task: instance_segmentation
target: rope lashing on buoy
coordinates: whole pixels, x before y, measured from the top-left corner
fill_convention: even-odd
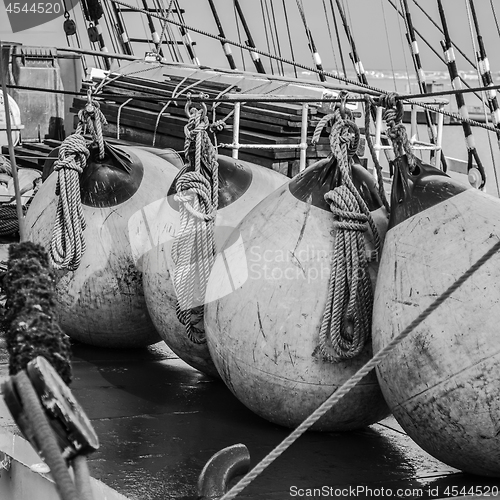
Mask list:
[[[385,108],[383,118],[387,125],[387,135],[391,140],[396,158],[406,155],[408,160],[409,170],[413,173],[415,166],[415,157],[411,148],[403,120],[404,110],[402,101],[397,98],[399,94],[391,93],[392,94],[381,95],[378,99],[378,105]]]
[[[86,225],[82,207],[79,178],[87,164],[90,153],[89,148],[91,144],[96,143],[99,150],[99,158],[103,159],[105,154],[102,127],[107,122],[100,109],[99,104],[96,100],[91,98],[89,93],[89,103],[78,113],[79,121],[75,133],[66,138],[60,146],[58,159],[54,164],[54,171],[58,172],[55,195],[59,196],[55,220],[51,239],[49,257],[54,268],[75,271],[79,266],[86,248],[84,233]],[[84,137],[85,133],[90,133],[92,137],[92,143],[88,145]]]
[[[321,128],[329,121],[333,119],[330,140],[332,152],[331,156],[336,159],[340,174],[340,185],[324,195],[335,219],[333,225],[336,232],[331,261],[331,272],[327,299],[319,334],[319,350],[323,359],[332,363],[355,357],[361,352],[370,333],[373,301],[373,292],[368,267],[364,233],[370,226],[374,239],[376,254],[380,252],[380,239],[377,229],[366,204],[352,181],[351,162],[359,142],[359,130],[353,122],[343,117],[338,107],[335,112],[319,122],[314,135],[316,139],[321,132]]]
[[[376,105],[374,99],[366,93],[365,95],[365,107],[364,111],[365,119],[365,137],[374,165],[377,177],[378,192],[385,208],[390,212],[390,206],[385,192],[382,171],[382,166],[378,160],[371,136],[370,131],[371,110],[374,109]]]
[[[186,106],[186,112],[189,118],[184,130],[186,138],[184,151],[187,169],[178,179],[176,185],[177,193],[175,198],[179,203],[180,228],[173,244],[172,253],[175,266],[173,280],[178,300],[176,310],[178,319],[186,328],[186,333],[189,340],[199,345],[206,342],[203,328],[195,326],[202,321],[206,286],[215,259],[216,251],[214,228],[218,202],[218,163],[216,153],[208,135],[209,124],[205,105],[201,110],[190,106],[189,101]]]
[[[402,331],[377,353],[353,375],[337,389],[308,417],[279,444],[272,450],[248,473],[225,494],[218,500],[232,500],[250,484],[270,465],[280,456],[301,436],[347,394],[358,385],[360,381],[374,369],[429,316],[492,257],[500,251],[500,241],[498,241],[478,260],[424,310]]]

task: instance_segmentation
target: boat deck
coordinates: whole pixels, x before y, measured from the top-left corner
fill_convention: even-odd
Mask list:
[[[162,342],[146,349],[124,350],[101,349],[79,344],[73,346],[74,381],[71,386],[73,393],[89,416],[101,441],[101,448],[88,458],[91,475],[133,500],[197,499],[197,479],[207,460],[220,449],[241,442],[249,448],[252,468],[289,434],[288,430],[272,424],[255,415],[238,401],[220,381],[210,379],[179,360]],[[406,435],[391,417],[366,429],[346,433],[306,433],[245,490],[238,498],[273,500],[293,497],[304,498],[313,496],[312,488],[324,488],[322,496],[334,496],[335,489],[344,490],[342,495],[363,498],[392,496],[396,498],[440,498],[479,491],[477,487],[494,489],[500,485],[499,480],[466,475],[434,459],[424,452]],[[0,425],[9,432],[18,433],[17,429],[1,398],[0,403]],[[0,382],[8,378],[8,359],[3,343],[0,347]]]

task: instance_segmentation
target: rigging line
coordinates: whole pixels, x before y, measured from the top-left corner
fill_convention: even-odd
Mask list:
[[[308,41],[308,45],[312,55],[313,61],[318,71],[320,71],[319,75],[320,81],[324,82],[327,79],[323,73],[323,69],[321,59],[319,54],[316,48],[312,34],[308,26],[305,14],[303,7],[302,0],[296,0],[297,7],[299,11],[306,33]]]
[[[395,75],[394,65],[391,47],[391,45],[389,41],[388,29],[387,24],[386,14],[384,4],[384,0],[380,0],[380,2],[382,9],[386,38],[391,67],[393,79],[394,87],[395,92],[397,89],[397,85]]]
[[[263,0],[263,3],[266,14],[267,20],[269,27],[271,44],[273,48],[274,55],[279,55],[278,52],[276,42],[276,35],[275,31],[276,29],[276,25],[273,26],[269,7],[268,0]],[[280,70],[280,61],[276,60],[277,73],[282,74]]]
[[[334,59],[335,69],[338,73],[338,65],[334,47],[332,32],[328,15],[327,7],[325,1],[326,0],[322,0],[322,3],[326,21],[329,38],[331,48],[333,57]]]
[[[427,93],[426,78],[422,65],[417,41],[409,7],[407,0],[400,0],[400,4],[405,15],[405,22],[407,30],[407,41],[410,46],[410,48],[414,65],[416,71],[419,88],[422,94]],[[425,115],[429,139],[432,144],[436,145],[437,135],[437,131],[435,125],[429,112],[425,109]],[[441,160],[444,172],[447,170],[445,155],[441,155]],[[431,150],[431,158],[435,155]]]
[[[176,41],[172,39],[170,27],[166,21],[160,23],[162,29],[160,35],[160,43],[163,44],[163,39],[165,39],[167,46],[168,51],[172,60],[176,59],[176,50],[177,46]],[[157,9],[167,18],[171,17],[173,5],[173,0],[169,0],[169,4],[166,10],[165,8],[164,10],[161,0],[155,0],[155,4],[157,5]]]
[[[476,58],[478,82],[482,81],[483,85],[487,87],[493,84],[489,68],[489,64],[486,51],[480,31],[479,25],[473,0],[465,0],[465,3],[473,49]],[[488,125],[488,116],[487,109],[489,109],[492,115],[493,124],[499,131],[497,134],[497,144],[500,148],[500,113],[495,89],[488,92],[483,92],[483,109],[485,121]],[[490,134],[488,134],[488,140],[492,162],[497,192],[500,193],[498,175],[496,165],[495,157],[491,140]],[[475,27],[479,50],[477,49],[473,32]]]
[[[263,0],[260,0],[261,12],[263,21],[265,36],[268,53],[269,51],[271,54],[271,47],[270,45],[268,32],[266,18],[264,10]],[[271,74],[274,74],[273,60],[271,59],[269,60],[270,64]]]
[[[295,59],[292,40],[290,29],[289,21],[286,7],[285,2],[285,0],[282,0],[282,2],[284,14],[286,25],[289,43],[291,59],[295,61]],[[292,65],[296,79],[298,76],[297,71],[297,67],[294,65]]]
[[[112,26],[111,23],[111,18],[109,10],[109,6],[105,1],[104,4],[104,21],[106,25],[107,32],[109,36],[113,50],[113,52],[117,52],[118,51],[117,38],[115,31]]]
[[[413,1],[417,6],[425,15],[432,24],[438,29],[441,34],[444,34],[442,29],[426,11],[417,1],[418,0],[413,0]],[[474,69],[476,69],[476,66],[464,52],[453,42],[452,43],[453,47],[457,48],[456,49],[469,64],[471,64]]]
[[[368,90],[377,94],[388,94],[386,90],[379,89],[367,83],[361,81],[357,81],[326,71],[320,71],[317,69],[297,62],[282,58],[283,62],[286,64],[295,65],[299,68],[303,69],[307,71],[320,73],[333,79],[341,81],[348,84]],[[242,49],[260,54],[266,57],[277,59],[277,57],[270,54],[255,47],[249,47],[231,40],[222,38],[200,29],[193,27],[189,27],[190,30],[206,37],[224,41]],[[142,12],[142,8],[136,7],[121,0],[109,0],[111,1],[140,12]],[[183,24],[169,18],[167,21],[170,23],[178,26]],[[157,14],[151,13],[152,16],[165,21],[165,18]],[[366,79],[366,75],[364,75],[365,81]],[[310,82],[310,84],[314,84],[314,82]]]
[[[438,8],[445,39],[441,43],[446,59],[451,82],[453,88],[461,88],[460,80],[458,77],[458,71],[451,41],[444,9],[442,4],[442,0],[437,0]],[[462,126],[464,133],[467,146],[469,159],[468,166],[468,172],[472,167],[472,158],[476,161],[477,168],[481,176],[481,180],[478,188],[483,188],[485,184],[486,178],[485,172],[475,146],[475,143],[470,124],[466,121],[462,121]],[[467,107],[462,93],[457,93],[455,96],[460,115],[465,119],[469,118]]]
[[[239,0],[234,0],[235,6],[240,19],[247,38],[246,45],[252,49],[255,49],[255,44],[245,17],[240,5]],[[258,73],[262,73],[265,74],[265,70],[262,62],[260,59],[259,53],[255,50],[251,50],[250,53],[253,62]]]
[[[239,45],[238,46],[240,49],[240,55],[242,63],[243,69],[245,72],[246,70],[245,57],[246,50],[245,52],[242,42],[242,40],[240,28],[240,23],[238,17],[235,3],[233,1],[233,8],[235,19],[235,24],[237,29],[237,33]],[[224,40],[228,43],[230,42],[226,39]]]
[[[279,34],[278,33],[278,28],[276,20],[276,16],[273,2],[274,1],[270,0],[269,1],[271,8],[272,20],[273,18],[274,32],[276,41],[277,51],[280,58],[282,57],[281,47]],[[282,61],[278,61],[281,67],[281,75],[285,76],[284,65]],[[267,5],[267,0],[266,1],[266,7]]]
[[[406,52],[407,51],[403,50],[403,56],[406,74],[407,83],[409,88],[411,88],[410,72],[409,72],[407,59]],[[402,47],[404,47],[405,46],[403,33],[402,31],[401,24],[401,19],[398,18],[398,29],[400,37],[400,39]],[[406,18],[402,15],[403,22],[405,26],[405,29],[408,31],[407,23]],[[401,6],[401,4],[402,0],[399,0]]]
[[[443,64],[447,65],[445,59],[438,52],[428,40],[414,27],[415,32],[427,46],[436,56]],[[398,12],[399,16],[403,17],[403,13],[399,9],[397,5],[391,0],[387,0],[396,11]],[[460,80],[466,87],[470,88],[470,86],[466,80],[465,80],[459,75]],[[477,95],[476,96],[481,102],[481,97]]]
[[[495,6],[494,8],[493,0],[490,0],[490,3],[494,19],[497,30],[497,32],[500,38],[500,28],[496,13]]]
[[[333,0],[329,0],[330,2],[331,11],[335,29],[338,48],[341,61],[341,63],[343,71],[343,77],[347,77],[345,62],[343,54],[342,45],[341,43],[339,30],[337,20],[335,13],[333,2]]]
[[[111,1],[112,10],[113,10],[115,21],[116,22],[115,27],[119,35],[120,39],[120,43],[122,47],[123,52],[128,55],[133,55],[132,47],[129,38],[128,33],[124,21],[120,6]]]
[[[208,0],[209,5],[211,9],[220,37],[224,38],[226,37],[215,5],[214,0]],[[221,42],[222,47],[231,69],[236,69],[237,67],[235,63],[230,44]]]
[[[180,29],[184,44],[184,45],[192,63],[199,66],[201,65],[199,59],[196,54],[194,49],[194,45],[187,28],[188,27],[181,27]],[[175,0],[176,9],[178,18],[182,23],[185,26],[185,21],[178,0]]]
[[[143,8],[146,12],[146,16],[147,22],[156,51],[160,56],[163,56],[163,50],[162,52],[161,42],[154,23],[153,18],[149,13],[149,9],[148,5],[147,0],[142,0]]]
[[[82,1],[81,3],[80,1],[80,9],[82,17],[83,23],[82,23],[86,28],[86,21],[87,17],[85,13],[85,8]],[[94,56],[94,64],[96,68],[102,69],[102,60],[96,56]],[[89,40],[89,45],[91,48],[95,50],[95,43],[90,40],[90,37]],[[77,29],[77,33],[79,32],[78,27],[79,23],[76,23]],[[109,64],[109,60],[106,64],[107,67]],[[79,38],[78,36],[78,40],[80,40]],[[88,35],[88,30],[87,33]]]

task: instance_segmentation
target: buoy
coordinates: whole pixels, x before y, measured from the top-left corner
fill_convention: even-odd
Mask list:
[[[330,395],[372,356],[371,341],[367,339],[357,356],[335,362],[326,361],[321,351],[320,330],[327,300],[331,269],[331,256],[338,230],[334,229],[334,217],[324,195],[336,187],[340,175],[336,159],[325,159],[309,167],[268,197],[243,219],[219,253],[207,287],[205,313],[205,328],[210,354],[222,379],[239,400],[256,413],[272,422],[289,427],[295,427],[316,410]],[[335,408],[327,412],[312,428],[326,431],[354,429],[374,423],[389,414],[374,373],[358,384]],[[388,215],[378,196],[373,177],[360,165],[353,163],[352,168],[353,180],[366,202],[382,240],[388,223]],[[371,255],[375,248],[372,230],[364,231],[363,251]],[[377,258],[370,259],[368,284],[375,281],[378,265]]]
[[[179,229],[179,208],[174,196],[176,192],[174,182],[167,197],[146,206],[142,213],[141,227],[150,229],[151,233],[156,235],[156,239],[148,243],[148,248],[143,257],[143,274],[144,292],[148,309],[154,325],[162,338],[174,353],[191,366],[213,377],[219,376],[210,357],[206,343],[196,344],[187,337],[185,328],[179,321],[176,314],[177,296],[172,279],[175,267],[172,252],[172,246]],[[218,155],[219,195],[217,215],[215,222],[215,243],[219,250],[225,241],[244,216],[269,194],[287,181],[287,177],[276,172],[251,163]]]
[[[381,363],[376,370],[385,399],[398,422],[413,440],[431,455],[451,466],[473,474],[500,477],[500,343],[498,329],[500,322],[499,291],[500,273],[500,254],[496,253],[413,330]],[[414,173],[409,173],[407,157],[397,159],[391,206],[391,218],[382,255],[374,303],[373,324],[373,346],[376,353],[406,328],[500,239],[500,200],[477,190],[469,188],[450,178],[444,173],[418,161]]]
[[[24,127],[21,123],[21,115],[19,107],[13,97],[8,96],[8,101],[10,112],[11,129],[12,129],[11,135],[13,144],[18,145],[20,138],[20,132]],[[6,118],[3,93],[0,93],[0,146],[7,146],[8,142]]]
[[[165,197],[172,182],[179,170],[171,163],[144,149],[106,144],[106,157],[98,161],[97,151],[93,150],[80,179],[80,189],[83,213],[87,226],[84,232],[86,248],[77,270],[56,270],[57,281],[56,292],[57,310],[61,327],[74,340],[98,346],[119,348],[145,346],[161,340],[148,314],[143,293],[142,278],[143,235],[136,224],[141,212],[147,204]],[[33,199],[26,216],[28,239],[49,248],[52,236],[58,201],[55,191],[58,173],[49,174],[55,154],[52,154],[44,173],[46,179]]]

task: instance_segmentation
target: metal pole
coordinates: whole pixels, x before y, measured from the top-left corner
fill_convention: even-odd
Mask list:
[[[3,59],[1,56],[3,48],[3,44],[0,39],[0,78],[4,102],[6,124],[9,153],[12,171],[12,175],[14,184],[17,217],[18,217],[20,241],[26,241],[26,236],[24,222],[24,215],[22,209],[21,193],[20,192],[19,181],[12,137],[12,129],[10,117],[10,109],[5,79],[6,79],[7,71],[3,67]]]

